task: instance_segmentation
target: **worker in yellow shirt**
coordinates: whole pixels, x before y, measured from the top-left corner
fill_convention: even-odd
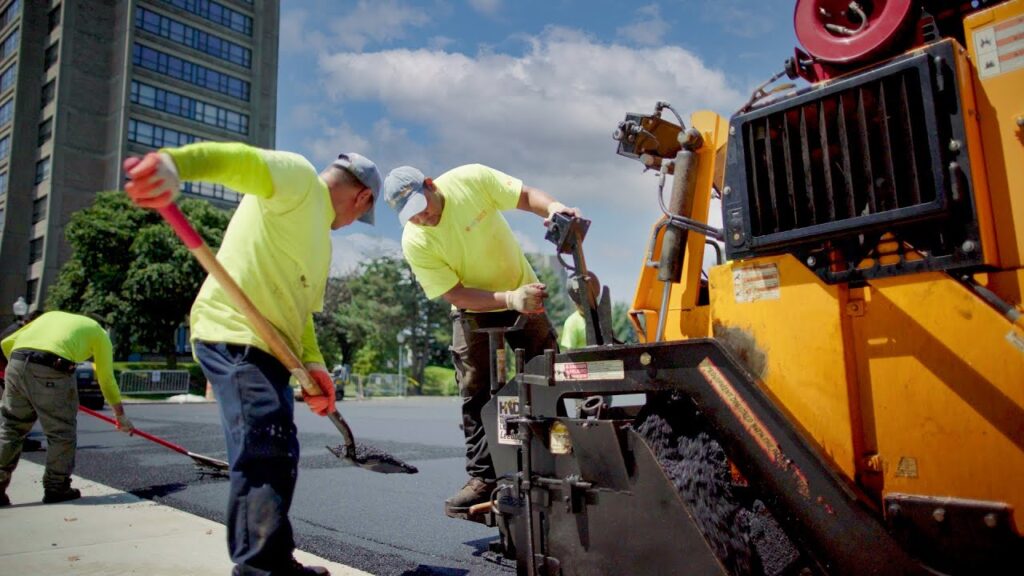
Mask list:
[[[570,285],[567,290],[575,305],[575,311],[567,317],[564,322],[559,342],[562,351],[577,349],[587,346],[586,324],[584,316],[584,305],[576,299],[580,296],[573,291],[570,280]],[[601,289],[599,280],[593,272],[588,272],[587,289],[593,292],[598,297]]]
[[[455,516],[466,514],[471,506],[489,499],[496,483],[495,472],[479,411],[489,401],[489,358],[488,335],[471,330],[473,325],[481,328],[511,326],[521,312],[529,316],[525,329],[507,334],[510,345],[524,349],[528,358],[557,347],[555,332],[542,305],[547,296],[501,211],[519,209],[547,218],[558,212],[579,216],[578,210],[555,201],[546,193],[500,171],[476,163],[455,168],[434,179],[427,178],[417,169],[406,165],[392,170],[384,181],[385,197],[403,225],[402,249],[428,299],[442,297],[452,305],[453,335],[451,349],[462,400],[463,428],[466,440],[466,469],[470,479],[461,490],[445,502],[446,515]]]
[[[159,209],[173,201],[183,181],[201,181],[224,185],[245,194],[226,230],[217,259],[305,364],[325,395],[304,397],[309,408],[322,416],[334,411],[335,390],[315,337],[312,314],[321,310],[331,259],[331,232],[358,219],[372,225],[374,204],[382,180],[374,163],[359,154],[343,154],[320,173],[306,159],[297,154],[255,148],[244,144],[204,142],[160,151],[126,161],[127,193],[140,206]],[[193,351],[215,393],[221,413],[230,467],[230,488],[228,510],[228,547],[237,574],[307,575],[328,573],[323,567],[304,567],[292,558],[295,546],[288,513],[296,483],[299,455],[289,371],[271,355],[269,347],[213,277],[207,277],[190,312]]]
[[[102,394],[115,413],[118,429],[129,433],[134,429],[122,407],[119,389],[113,375],[112,343],[104,328],[93,318],[54,310],[43,314],[0,342],[0,347],[9,359],[5,377],[6,387],[0,407],[0,505],[10,504],[6,491],[21,454],[24,440],[38,417],[47,439],[47,456],[43,478],[44,504],[79,499],[80,491],[70,487],[76,452],[78,396],[77,385],[73,376],[76,364],[92,358]]]

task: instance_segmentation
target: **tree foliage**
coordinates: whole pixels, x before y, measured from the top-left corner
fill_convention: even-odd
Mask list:
[[[93,205],[74,214],[64,232],[73,253],[48,293],[47,308],[82,313],[94,313],[106,318],[113,332],[117,355],[123,356],[131,352],[158,352],[164,354],[173,365],[175,357],[175,332],[185,319],[205,274],[186,248],[156,213],[135,208],[122,192],[99,192]],[[203,201],[186,199],[180,203],[181,209],[210,246],[219,246],[231,215]]]

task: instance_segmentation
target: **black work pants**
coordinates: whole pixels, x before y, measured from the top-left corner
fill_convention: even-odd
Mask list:
[[[477,313],[457,310],[452,312],[453,335],[451,349],[456,377],[462,399],[463,428],[466,440],[466,469],[469,476],[490,481],[496,477],[480,413],[482,408],[490,400],[490,374],[489,339],[487,333],[474,332],[473,328],[509,327],[515,323],[520,313],[512,311]],[[513,349],[524,348],[527,361],[547,349],[557,350],[556,332],[546,314],[527,315],[527,323],[524,329],[506,333],[506,339]]]

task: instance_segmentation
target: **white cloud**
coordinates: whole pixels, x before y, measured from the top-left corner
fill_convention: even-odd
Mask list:
[[[401,257],[401,248],[399,243],[393,239],[359,233],[350,233],[344,234],[336,232],[332,234],[332,253],[331,276],[341,276],[354,270],[363,261],[385,256]]]
[[[488,15],[492,15],[498,12],[502,6],[502,0],[469,0],[469,3],[472,8],[478,12]]]
[[[663,37],[669,30],[669,23],[662,18],[658,4],[652,4],[637,9],[637,17],[632,24],[617,28],[616,32],[619,37],[624,38],[638,45],[647,46],[655,46],[663,43]]]
[[[719,71],[709,69],[693,54],[677,46],[637,48],[597,42],[577,31],[553,27],[539,36],[527,38],[526,50],[520,55],[487,52],[471,55],[430,50],[391,50],[365,53],[341,52],[320,57],[324,87],[336,106],[350,102],[371,101],[385,109],[385,117],[376,123],[371,134],[356,135],[346,128],[345,138],[361,138],[366,152],[382,169],[402,163],[412,164],[433,175],[463,163],[481,162],[522,178],[528,184],[542,188],[566,204],[579,206],[593,224],[585,246],[589,265],[610,285],[616,300],[630,300],[651,227],[660,214],[655,196],[656,178],[643,173],[640,163],[616,156],[611,134],[627,112],[651,113],[657,100],[668,100],[685,116],[694,110],[711,109],[727,115],[744,100]],[[526,213],[508,213],[509,222],[524,241],[532,240],[542,252],[550,250],[539,219]]]
[[[424,10],[397,0],[359,0],[354,9],[349,10],[344,17],[335,19],[330,24],[333,42],[337,45],[352,50],[361,51],[371,43],[381,43],[399,40],[405,37],[409,28],[422,27],[429,23],[431,19],[428,13]]]

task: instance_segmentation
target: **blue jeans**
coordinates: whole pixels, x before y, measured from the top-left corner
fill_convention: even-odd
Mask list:
[[[295,547],[292,528],[288,516],[296,483],[299,449],[293,415],[294,399],[289,383],[289,372],[272,355],[250,346],[195,341],[194,352],[215,393],[219,406],[229,459],[230,494],[227,513],[228,546],[231,559],[236,564],[233,575],[271,575],[287,570]]]

